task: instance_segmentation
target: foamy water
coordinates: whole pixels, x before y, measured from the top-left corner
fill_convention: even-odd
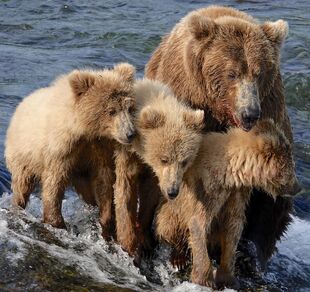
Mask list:
[[[42,204],[37,194],[31,196],[30,201],[25,211],[21,210],[11,210],[11,194],[5,193],[0,200],[0,246],[5,247],[1,254],[1,261],[6,261],[6,268],[19,271],[20,266],[28,266],[30,270],[35,267],[36,262],[35,258],[43,256],[51,259],[56,262],[55,266],[46,267],[52,275],[48,275],[54,281],[63,276],[68,278],[68,274],[62,275],[62,270],[71,267],[71,277],[78,277],[83,278],[85,287],[91,287],[95,284],[100,286],[100,282],[113,287],[128,288],[133,290],[172,291],[178,292],[191,291],[210,291],[210,289],[185,281],[169,263],[169,248],[165,246],[158,247],[153,260],[142,263],[142,271],[133,265],[133,260],[115,243],[107,243],[100,237],[100,227],[97,221],[98,209],[85,205],[74,193],[68,192],[63,203],[63,214],[69,230],[60,230],[41,223]],[[279,252],[272,258],[264,279],[267,283],[280,288],[289,285],[289,281],[293,279],[298,282],[307,281],[309,271],[307,267],[310,261],[310,224],[306,221],[295,217],[288,231],[286,236],[278,245]],[[25,279],[29,276],[25,274],[19,279],[26,289],[38,285],[35,278],[28,283]],[[39,283],[39,278],[44,276],[45,270],[36,272]],[[11,283],[12,287],[17,283]]]

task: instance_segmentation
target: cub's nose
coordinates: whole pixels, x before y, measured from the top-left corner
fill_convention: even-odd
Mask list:
[[[131,131],[126,134],[126,135],[128,142],[132,142],[132,141],[136,135],[136,131]]]
[[[261,112],[260,108],[258,107],[255,107],[251,108],[245,108],[241,114],[242,125],[244,129],[244,130],[249,131],[255,125],[256,121],[260,118]]]
[[[169,199],[173,200],[174,199],[178,196],[179,190],[178,188],[173,188],[175,187],[168,189],[167,193],[169,198]]]

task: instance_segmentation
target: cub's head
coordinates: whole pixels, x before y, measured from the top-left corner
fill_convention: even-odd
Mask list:
[[[198,12],[191,13],[188,19],[188,26],[190,39],[187,46],[187,54],[188,66],[197,81],[203,88],[202,106],[209,107],[213,115],[219,122],[232,126],[236,126],[248,131],[254,126],[256,122],[262,115],[261,102],[267,97],[279,73],[279,55],[280,47],[288,33],[288,25],[285,21],[267,22],[260,25],[254,22],[230,16],[224,16],[213,19]]]
[[[90,71],[82,71],[76,70],[71,73],[69,77],[69,82],[73,92],[77,114],[81,123],[82,129],[91,136],[100,137],[102,136],[114,139],[123,144],[127,144],[131,142],[136,132],[132,119],[132,115],[134,111],[135,106],[133,90],[135,71],[134,67],[126,63],[117,64],[112,70]]]
[[[202,138],[201,132],[204,126],[204,112],[200,110],[193,110],[181,104],[174,98],[168,98],[162,102],[160,106],[147,106],[141,111],[138,117],[138,127],[143,145],[142,157],[146,163],[150,165],[158,177],[160,187],[165,197],[169,199],[174,199],[178,195],[183,177],[185,173],[194,161],[201,144]]]

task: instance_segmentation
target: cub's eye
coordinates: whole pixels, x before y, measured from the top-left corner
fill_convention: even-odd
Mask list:
[[[162,164],[167,164],[169,160],[168,157],[161,157],[161,159],[160,159]]]
[[[131,114],[132,114],[136,111],[135,110],[134,106],[129,106],[128,108],[128,112]]]
[[[181,166],[184,167],[187,165],[188,161],[189,160],[185,160],[181,162]]]
[[[109,113],[110,116],[115,116],[116,112],[116,110],[114,109],[110,109],[108,113]]]
[[[233,71],[231,71],[230,73],[229,71],[228,78],[228,79],[232,81],[237,79],[237,73]]]

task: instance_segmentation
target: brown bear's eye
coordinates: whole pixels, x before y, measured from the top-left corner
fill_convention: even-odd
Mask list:
[[[163,164],[167,164],[169,160],[168,159],[167,157],[161,157],[161,163]]]
[[[109,115],[112,116],[114,116],[116,114],[116,110],[114,109],[110,109],[109,111]]]
[[[185,167],[188,161],[186,160],[185,160],[181,162],[182,167]]]
[[[228,78],[233,81],[234,80],[238,79],[237,78],[237,73],[233,71],[232,71],[228,74]]]

